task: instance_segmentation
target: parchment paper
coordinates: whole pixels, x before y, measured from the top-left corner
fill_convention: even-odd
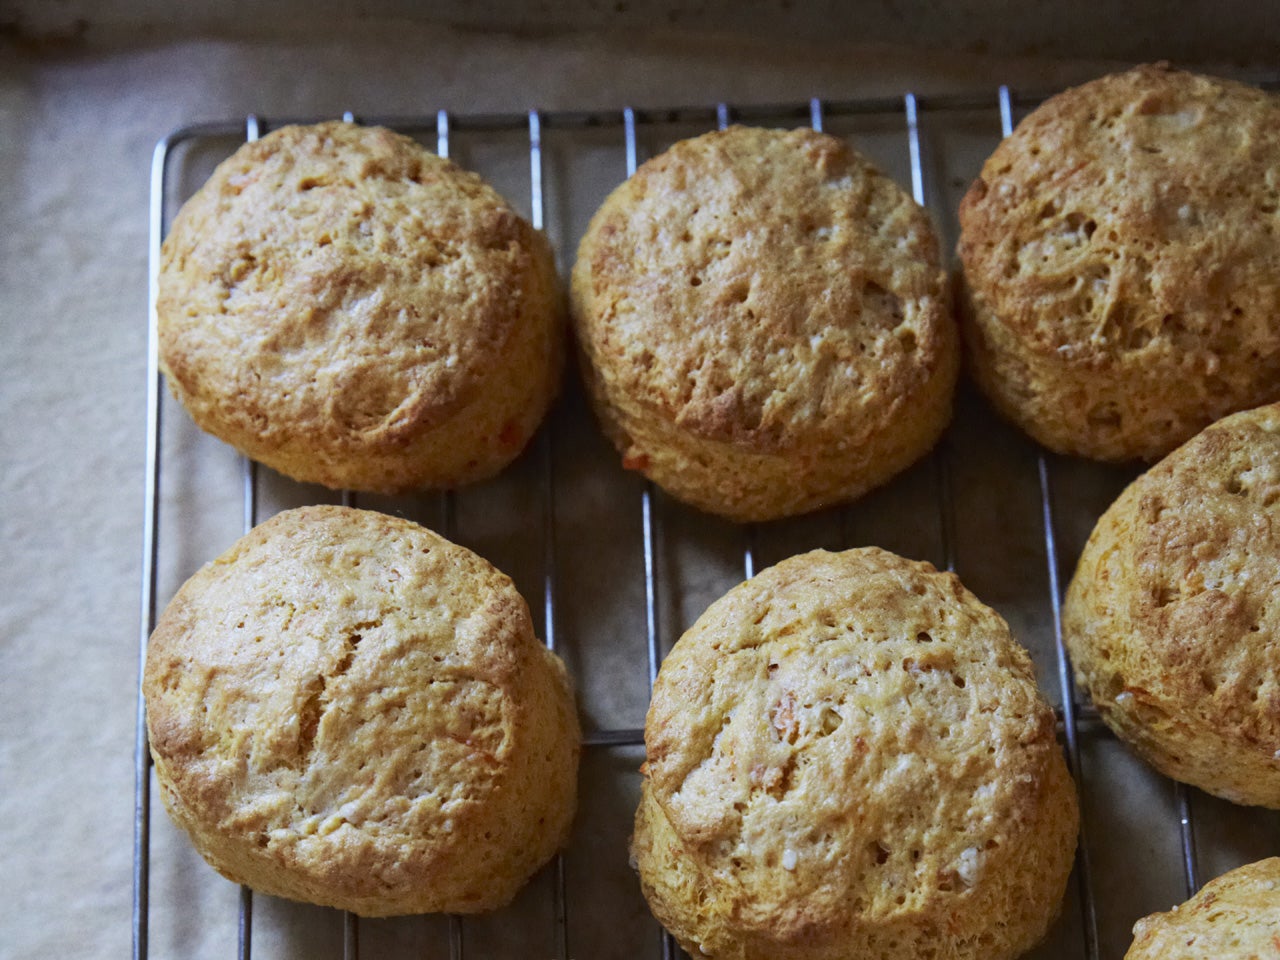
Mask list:
[[[926,200],[952,245],[955,202],[998,136],[995,84],[1053,87],[1102,72],[1108,65],[1005,60],[869,49],[835,38],[823,46],[654,33],[526,38],[362,25],[303,42],[208,41],[34,52],[0,44],[0,319],[6,374],[0,379],[5,589],[0,597],[0,827],[8,904],[0,914],[0,957],[122,957],[129,951],[134,729],[143,481],[148,163],[155,140],[191,121],[262,115],[412,114],[673,104],[777,102],[936,90],[991,90],[993,109],[925,120]],[[550,423],[554,456],[557,642],[575,677],[587,730],[641,726],[648,687],[639,480],[622,472],[570,381]],[[1035,450],[966,391],[942,449],[953,493],[956,566],[962,580],[1006,616],[1035,657],[1047,695],[1059,695]],[[1119,960],[1135,918],[1185,897],[1172,788],[1107,736],[1085,730],[1082,785],[1103,957]],[[639,749],[592,748],[584,752],[581,813],[565,865],[571,957],[656,957],[658,935],[627,864],[626,841],[637,794]],[[158,598],[241,534],[241,465],[232,450],[198,432],[174,404],[165,401]],[[937,459],[931,458],[856,506],[754,531],[757,569],[804,549],[871,543],[943,565]],[[230,957],[235,951],[237,890],[216,876],[173,829],[152,796],[150,957]],[[542,449],[538,443],[503,477],[457,495],[457,538],[511,574],[540,619],[544,586]],[[657,497],[660,631],[664,649],[718,595],[741,579],[747,532]],[[625,171],[620,130],[546,132],[547,225],[566,271],[587,217]],[[552,874],[543,872],[510,910],[465,924],[466,957],[553,957]],[[1280,850],[1280,817],[1193,795],[1203,877]],[[254,903],[253,950],[257,957],[341,957],[341,915],[259,896]],[[1132,474],[1054,459],[1051,463],[1064,579],[1095,518]],[[519,135],[456,133],[452,155],[485,174],[526,213],[529,197],[527,142]],[[361,922],[364,957],[448,957],[447,924],[440,917]],[[828,129],[850,137],[905,184],[910,183],[902,118],[832,119]],[[174,200],[186,195],[234,144],[203,142],[174,157]],[[1037,958],[1081,957],[1079,909],[1074,881],[1060,920]],[[333,499],[331,492],[294,485],[262,471],[260,517],[291,504]],[[439,529],[440,498],[361,498],[361,505],[403,513]],[[641,131],[643,156],[699,129],[670,125]]]

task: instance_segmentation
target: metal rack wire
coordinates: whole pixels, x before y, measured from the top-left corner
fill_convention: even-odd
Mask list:
[[[907,93],[902,97],[784,104],[733,108],[727,104],[670,109],[473,115],[455,117],[445,111],[423,116],[362,118],[421,136],[434,134],[437,153],[447,157],[456,130],[527,134],[530,218],[535,228],[544,228],[543,137],[546,130],[617,129],[626,160],[617,177],[633,174],[640,159],[639,129],[676,124],[726,127],[732,122],[787,119],[822,130],[833,117],[897,118],[906,134],[912,194],[927,207],[932,190],[922,156],[921,130],[929,116],[966,111],[998,113],[998,131],[1008,136],[1017,110],[1036,104],[1041,97],[1018,97],[1003,87],[989,94],[925,97]],[[150,252],[150,330],[148,340],[147,431],[139,676],[139,689],[147,641],[156,619],[161,498],[161,378],[157,366],[156,302],[160,249],[165,230],[173,153],[182,145],[211,138],[239,137],[255,140],[267,127],[257,116],[240,121],[198,125],[177,130],[156,145],[151,168]],[[1055,457],[1041,450],[1036,466],[1060,700],[1060,724],[1071,773],[1081,782],[1081,731],[1103,731],[1090,708],[1078,702],[1061,630],[1061,562],[1054,492]],[[148,958],[150,898],[150,765],[143,700],[139,692],[137,714],[134,849],[133,957]],[[557,572],[558,568],[555,430],[545,427],[539,436],[537,450],[541,505],[542,627],[547,646],[557,651]],[[640,514],[648,681],[654,683],[665,647],[659,600],[664,586],[659,554],[662,526],[661,494],[646,483],[635,506]],[[1083,823],[1076,870],[1082,957],[1100,958],[1096,890],[1088,840],[1091,823]],[[945,441],[933,456],[933,479],[936,491],[938,537],[945,566],[954,570],[957,533],[949,451]],[[1189,896],[1200,886],[1191,790],[1175,786],[1185,886]],[[571,957],[564,857],[558,855],[551,869],[553,940],[557,958]],[[584,744],[589,749],[641,745],[644,737],[638,728],[607,728],[588,733]],[[253,893],[242,887],[237,920],[239,956],[246,960],[252,955]],[[246,531],[258,520],[258,472],[255,463],[243,462],[243,524]],[[757,529],[742,527],[742,573],[749,578],[756,571]],[[347,914],[343,923],[343,956],[349,960],[359,957],[360,929],[357,917]],[[466,957],[466,923],[454,916],[448,924],[449,956],[458,960]],[[453,495],[444,494],[440,506],[444,536],[452,538],[456,512]],[[673,938],[663,933],[657,952],[666,960],[680,955]],[[342,502],[354,505],[355,497],[345,492]]]

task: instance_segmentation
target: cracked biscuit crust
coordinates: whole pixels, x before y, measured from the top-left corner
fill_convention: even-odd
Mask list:
[[[1025,118],[988,160],[960,206],[960,251],[966,289],[961,311],[969,366],[996,408],[1043,444],[1057,451],[1104,460],[1157,459],[1223,415],[1280,398],[1280,99],[1251,87],[1150,65],[1099,79],[1051,98]]]
[[[1124,960],[1277,960],[1280,956],[1280,858],[1272,858],[1237,868],[1208,883],[1196,896],[1168,912],[1154,914],[1138,921],[1134,928],[1135,939]]]
[[[424,487],[450,487],[491,476],[517,456],[537,427],[557,388],[563,362],[563,320],[550,244],[478,177],[436,156],[411,139],[381,128],[326,123],[282,128],[240,148],[182,208],[163,247],[157,306],[160,362],[172,391],[200,427],[289,477],[339,487],[390,493]]]
[[[958,341],[936,238],[926,213],[892,181],[841,140],[809,130],[783,131],[736,127],[678,143],[646,164],[611,194],[594,217],[580,245],[571,283],[572,314],[584,356],[584,373],[598,416],[629,467],[639,470],[675,496],[700,508],[738,520],[759,520],[795,514],[854,498],[887,480],[929,450],[949,421],[958,361]]]
[[[1235,414],[1209,427],[1133,482],[1099,520],[1084,549],[1066,596],[1063,625],[1078,683],[1087,691],[1108,725],[1161,772],[1237,803],[1280,808],[1280,535],[1280,404]]]
[[[412,523],[375,513],[338,507],[312,507],[286,512],[261,525],[190,579],[166,608],[149,643],[144,683],[151,748],[164,805],[204,857],[226,877],[267,893],[346,909],[368,916],[441,911],[469,913],[503,906],[566,839],[575,804],[579,730],[565,669],[535,638],[526,605],[509,580],[478,556]]]
[[[1076,796],[1055,735],[1055,716],[1036,689],[1030,660],[1000,617],[967,592],[954,575],[870,547],[836,554],[820,551],[791,558],[728,592],[680,639],[662,665],[646,724],[646,776],[632,846],[649,906],[691,955],[740,960],[895,960],[928,956],[998,960],[1019,955],[1042,937],[1059,904],[1072,863],[1077,826]]]

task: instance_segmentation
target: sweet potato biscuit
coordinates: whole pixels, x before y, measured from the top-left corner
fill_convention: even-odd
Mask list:
[[[1066,597],[1063,627],[1079,684],[1088,691],[1106,724],[1162,773],[1238,803],[1280,807],[1280,404],[1234,414],[1211,426],[1138,478],[1100,518],[1083,552]]]
[[[1124,960],[1280,960],[1280,858],[1272,858],[1235,869],[1207,884],[1195,897],[1166,913],[1154,914],[1139,921],[1134,928],[1135,939]]]
[[[1041,443],[1057,451],[1105,460],[1157,459],[1224,414],[1280,398],[1280,100],[1255,88],[1152,65],[1099,79],[1053,97],[1025,118],[993,154],[961,204],[962,324],[972,373],[997,408]]]
[[[517,456],[538,425],[557,388],[562,367],[563,331],[553,260],[548,243],[481,179],[392,131],[337,123],[286,127],[241,147],[182,208],[164,245],[158,299],[160,360],[172,390],[200,427],[295,480],[381,492],[457,485],[491,476]]]
[[[740,960],[915,960],[921,957],[993,960],[1016,957],[1042,937],[1060,902],[1073,858],[1078,819],[1075,793],[1055,736],[1055,717],[1035,686],[1031,662],[1002,619],[965,590],[956,576],[868,547],[837,554],[819,551],[791,558],[728,592],[677,643],[662,666],[646,723],[646,775],[632,845],[644,892],[654,913],[691,955]]]
[[[367,916],[443,911],[469,913],[503,906],[566,839],[575,806],[579,729],[563,664],[535,639],[527,607],[508,578],[477,556],[406,520],[334,506],[287,511],[261,525],[189,579],[163,613],[149,644],[144,683],[151,748],[163,803],[206,860],[226,877],[265,893],[342,908]]]
[[[927,451],[948,423],[958,360],[957,339],[935,236],[926,214],[897,185],[839,139],[808,130],[782,131],[736,127],[678,143],[643,166],[605,200],[581,242],[571,284],[572,313],[585,360],[585,376],[598,416],[629,467],[639,470],[681,500],[736,520],[759,520],[795,514],[856,497],[889,479]]]

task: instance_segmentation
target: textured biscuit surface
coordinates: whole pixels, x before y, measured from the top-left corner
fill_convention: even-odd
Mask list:
[[[680,499],[736,520],[758,520],[798,513],[857,496],[904,468],[930,448],[948,421],[958,359],[957,342],[936,240],[927,216],[897,185],[839,139],[808,130],[781,131],[736,127],[678,143],[643,166],[605,200],[581,242],[571,284],[572,310],[596,411],[627,465],[641,471]]]
[[[1235,414],[1207,428],[1132,483],[1099,520],[1083,552],[1064,604],[1064,630],[1078,681],[1090,694],[1104,720],[1161,772],[1238,803],[1280,807],[1280,404]]]
[[[1076,795],[1055,737],[1055,716],[1037,691],[1029,659],[1001,618],[966,591],[954,576],[870,547],[833,555],[820,551],[788,559],[727,593],[681,638],[662,665],[646,724],[646,775],[632,848],[651,909],[692,955],[739,960],[892,960],[925,957],[995,960],[1017,956],[1043,936],[1061,898],[1072,861],[1077,827]]]
[[[1272,858],[1235,869],[1207,884],[1195,897],[1166,913],[1154,914],[1139,921],[1134,927],[1135,941],[1125,956],[1126,960],[1280,960],[1280,858]]]
[[[1280,398],[1280,100],[1254,88],[1154,66],[1102,78],[1054,97],[1027,116],[989,159],[960,206],[960,254],[964,271],[963,326],[973,373],[998,410],[1054,450],[1106,460],[1157,459],[1224,414]]]
[[[180,211],[163,248],[158,304],[161,363],[173,391],[201,427],[289,477],[336,487],[392,492],[419,487],[449,487],[494,474],[521,452],[555,393],[562,366],[563,328],[552,258],[547,241],[477,177],[389,130],[327,123],[309,127],[288,126],[238,149]]]
[[[479,557],[406,520],[338,507],[313,507],[286,512],[259,526],[185,584],[161,616],[148,648],[144,685],[152,753],[165,807],[206,859],[226,877],[267,893],[337,907],[372,916],[435,911],[471,912],[503,906],[565,840],[573,814],[580,735],[564,667],[534,636],[527,608],[510,581]]]

